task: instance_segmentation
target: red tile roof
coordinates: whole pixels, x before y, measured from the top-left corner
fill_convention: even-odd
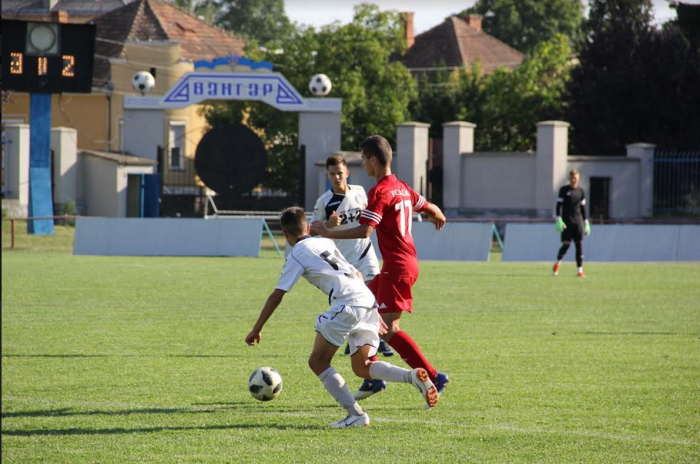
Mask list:
[[[181,59],[193,61],[203,59],[209,60],[232,53],[243,55],[245,42],[231,34],[220,29],[162,0],[138,0],[96,18],[94,22],[97,26],[95,50],[96,54],[93,82],[94,87],[103,87],[109,80],[110,65],[108,59],[124,57],[124,42],[129,41],[171,41],[180,42]]]
[[[522,62],[525,56],[516,50],[481,30],[470,27],[466,21],[458,17],[452,17],[429,30],[415,37],[415,43],[399,60],[408,68],[416,71],[443,66],[450,67],[457,67],[470,66],[479,59],[484,72],[489,73],[501,65],[514,69]]]

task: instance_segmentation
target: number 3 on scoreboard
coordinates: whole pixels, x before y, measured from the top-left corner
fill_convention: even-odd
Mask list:
[[[402,236],[410,236],[412,228],[412,212],[413,208],[412,204],[410,200],[403,200],[395,205],[395,209],[399,211],[400,225],[400,231]]]

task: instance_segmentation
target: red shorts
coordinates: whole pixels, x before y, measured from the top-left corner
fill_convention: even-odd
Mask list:
[[[413,301],[411,289],[416,280],[416,277],[406,276],[397,276],[381,273],[373,278],[367,285],[374,295],[379,306],[379,313],[387,313],[403,311],[412,312],[412,301]]]

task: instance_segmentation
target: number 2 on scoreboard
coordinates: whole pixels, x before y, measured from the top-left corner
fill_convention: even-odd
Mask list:
[[[413,208],[412,204],[410,200],[403,200],[395,205],[395,209],[399,212],[400,224],[400,231],[402,236],[410,236],[412,228],[412,212]]]
[[[74,77],[74,73],[75,57],[72,55],[62,55],[62,76],[67,77]]]

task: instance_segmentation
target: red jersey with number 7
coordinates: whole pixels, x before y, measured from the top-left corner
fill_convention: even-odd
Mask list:
[[[411,234],[413,213],[423,211],[429,204],[424,197],[418,194],[403,182],[397,179],[395,175],[391,174],[381,179],[368,193],[368,206],[362,211],[359,223],[370,225],[376,230],[379,247],[383,259],[382,274],[417,276],[419,271],[415,245]]]

